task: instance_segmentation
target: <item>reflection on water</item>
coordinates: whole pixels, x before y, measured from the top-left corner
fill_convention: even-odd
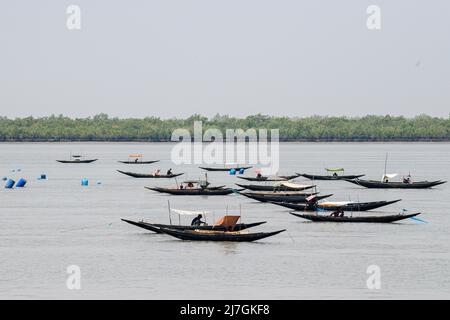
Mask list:
[[[150,298],[221,298],[225,299],[256,298],[276,299],[291,298],[449,298],[450,286],[449,183],[430,190],[370,190],[341,181],[316,181],[319,192],[335,194],[330,200],[342,201],[351,200],[367,201],[404,199],[398,203],[376,210],[380,214],[397,213],[404,209],[424,212],[419,217],[429,223],[409,220],[389,225],[379,224],[343,224],[306,222],[289,214],[289,209],[257,202],[236,194],[220,197],[179,197],[160,194],[147,190],[144,186],[174,185],[174,180],[157,180],[135,179],[116,173],[116,169],[140,172],[152,172],[157,168],[186,172],[183,179],[198,179],[204,173],[193,165],[178,168],[169,162],[171,144],[48,143],[44,144],[0,144],[0,175],[17,179],[24,177],[29,181],[26,189],[0,190],[0,212],[2,216],[0,227],[0,298]],[[323,174],[325,167],[344,167],[348,174],[366,173],[367,179],[379,179],[384,171],[384,156],[389,151],[388,171],[403,174],[411,173],[414,179],[449,180],[450,144],[390,144],[290,143],[280,145],[281,174],[300,172]],[[150,232],[122,222],[121,218],[169,224],[167,205],[169,199],[172,208],[211,211],[214,215],[207,218],[210,224],[226,212],[238,214],[242,205],[242,222],[268,221],[253,231],[288,230],[279,235],[253,243],[187,242]],[[56,163],[55,159],[67,156],[71,150],[78,150],[100,160],[88,165],[67,165]],[[82,277],[82,289],[77,293],[65,287],[67,265],[73,264],[80,266]],[[135,167],[115,162],[134,152],[145,154],[150,159],[162,159],[160,163]],[[378,265],[381,269],[382,289],[378,291],[366,289],[368,265]],[[239,179],[224,172],[207,174],[213,184],[232,186]],[[82,187],[80,181],[84,178],[90,179],[90,186]],[[49,180],[37,180],[44,172]],[[172,216],[173,223],[178,223],[178,217]]]

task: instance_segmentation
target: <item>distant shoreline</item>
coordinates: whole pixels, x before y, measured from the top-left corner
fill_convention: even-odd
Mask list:
[[[233,137],[243,139],[271,136],[282,142],[302,143],[307,142],[322,142],[326,143],[337,142],[450,142],[450,118],[439,118],[426,115],[420,115],[413,118],[407,118],[400,116],[383,116],[369,115],[362,117],[338,117],[316,116],[303,118],[279,117],[258,114],[240,118],[231,117],[226,115],[217,115],[211,118],[196,115],[183,119],[176,118],[163,120],[156,117],[118,119],[112,118],[105,114],[100,114],[93,117],[72,119],[61,115],[38,118],[31,117],[10,119],[0,116],[0,142],[101,142],[170,143],[173,135],[187,137],[216,137],[220,140]]]
[[[89,143],[118,143],[116,144],[125,143],[156,143],[154,144],[163,143],[178,143],[178,141],[162,140],[40,140],[36,139],[32,140],[24,139],[17,139],[13,140],[0,140],[0,144],[15,143],[19,144],[22,143]],[[384,140],[377,139],[369,140],[302,140],[284,140],[280,139],[279,142],[282,143],[450,143],[450,139],[436,139],[398,140],[400,139]],[[211,141],[203,141],[203,143],[211,143]]]

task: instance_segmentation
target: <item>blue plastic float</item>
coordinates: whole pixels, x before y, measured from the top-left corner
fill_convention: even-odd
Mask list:
[[[8,189],[12,189],[14,187],[15,183],[15,181],[11,179],[8,179],[5,185],[5,188]]]
[[[16,183],[16,188],[20,188],[25,187],[25,186],[27,182],[28,181],[22,178]]]

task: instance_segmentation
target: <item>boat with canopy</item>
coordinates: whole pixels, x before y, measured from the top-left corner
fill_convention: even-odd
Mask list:
[[[304,173],[299,175],[311,180],[338,180],[355,179],[364,176],[364,174],[354,175],[341,175],[339,174],[344,172],[344,168],[325,168],[325,170],[330,174],[326,175],[318,175],[308,174]]]
[[[445,183],[447,182],[442,180],[428,181],[413,181],[410,173],[406,176],[403,177],[402,181],[390,181],[394,178],[399,175],[397,173],[387,174],[387,166],[388,154],[386,153],[385,163],[384,168],[384,173],[380,181],[372,180],[365,180],[357,178],[355,179],[344,179],[347,181],[354,184],[364,187],[368,188],[387,189],[393,188],[398,189],[422,189],[431,188]]]
[[[409,180],[409,182],[405,181],[395,181],[395,182],[387,180],[378,181],[374,180],[350,179],[345,180],[349,182],[363,187],[370,188],[387,189],[391,188],[400,189],[423,189],[430,188],[446,183],[447,181],[438,180],[434,181],[415,181]]]
[[[124,164],[150,164],[161,161],[159,160],[152,160],[144,161],[143,158],[143,154],[131,154],[128,156],[128,160],[124,161],[117,161]]]
[[[207,211],[191,211],[175,209],[171,209],[169,205],[169,218],[170,224],[158,224],[139,221],[140,222],[124,219],[120,219],[123,221],[141,228],[157,233],[163,233],[159,228],[168,228],[176,230],[199,230],[232,231],[239,231],[258,226],[267,222],[265,221],[258,222],[252,223],[241,223],[227,224],[228,219],[234,219],[235,216],[228,215],[228,214],[221,218],[212,225],[205,224],[199,225],[182,225],[180,216],[197,216],[206,217],[211,213]],[[177,214],[179,223],[178,225],[172,224],[171,213]]]
[[[316,201],[330,197],[333,194],[330,194],[319,196],[317,192],[312,193],[292,192],[287,191],[285,192],[241,192],[237,192],[246,197],[262,202],[286,202],[297,203],[308,202],[312,200]]]
[[[242,188],[254,191],[301,191],[311,189],[317,186],[315,185],[306,185],[298,184],[286,181],[281,181],[277,182],[272,185],[267,185],[245,184],[240,184],[236,183],[236,185]]]

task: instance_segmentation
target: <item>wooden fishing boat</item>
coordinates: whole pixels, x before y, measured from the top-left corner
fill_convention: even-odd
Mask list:
[[[311,180],[340,180],[355,179],[364,176],[364,174],[356,175],[342,175],[338,176],[328,175],[321,175],[303,174],[299,174],[299,175]]]
[[[158,233],[163,233],[159,228],[168,228],[176,230],[207,230],[226,231],[229,229],[227,226],[219,225],[202,225],[200,226],[182,225],[155,224],[142,221],[139,222],[125,219],[120,219],[123,221],[141,228],[152,231]],[[237,223],[233,226],[232,231],[239,231],[258,226],[267,222],[263,221],[262,222],[248,223],[249,224],[241,223]]]
[[[269,232],[247,233],[222,231],[206,230],[178,230],[167,228],[160,227],[160,231],[166,234],[182,240],[199,241],[221,241],[244,242],[250,242],[262,239],[273,236],[282,232],[286,230],[286,229]]]
[[[389,189],[387,188],[408,189],[424,189],[429,188],[446,183],[446,181],[439,180],[435,181],[429,181],[407,182],[398,182],[369,180],[355,179],[345,179],[345,180],[354,184],[368,188],[377,188],[381,189],[384,188]]]
[[[229,171],[233,169],[236,171],[245,170],[252,168],[252,166],[240,166],[222,167],[201,167],[200,165],[199,169],[200,168],[207,171]]]
[[[151,187],[146,187],[144,188],[162,193],[166,193],[174,195],[227,195],[236,191],[230,188],[226,188],[223,186],[217,186],[219,187],[191,188],[182,188],[184,189],[176,188]]]
[[[382,207],[401,201],[401,199],[396,199],[398,200],[386,201],[362,202],[334,202],[312,203],[298,203],[276,202],[271,202],[271,203],[291,209],[298,211],[316,211],[320,210],[329,211],[335,211],[339,209],[343,209],[345,211],[366,211],[376,209]]]
[[[356,175],[339,175],[338,173],[344,172],[344,168],[325,168],[325,170],[330,174],[326,175],[320,175],[306,174],[304,173],[299,175],[311,180],[336,180],[355,179],[364,176],[364,174]]]
[[[150,164],[155,163],[161,161],[159,160],[151,160],[149,161],[136,161],[138,162],[134,161],[117,161],[124,164]]]
[[[139,173],[127,172],[119,170],[117,170],[118,172],[123,174],[129,176],[136,178],[174,178],[182,175],[185,173],[169,174],[170,175],[164,174],[157,175],[153,174],[143,174]]]
[[[293,179],[294,179],[300,176],[299,174],[295,174],[293,175],[284,175],[271,177],[267,176],[263,176],[249,177],[238,176],[239,179],[241,179],[249,181],[270,182],[274,182],[287,181]]]
[[[291,192],[293,193],[283,192],[262,193],[254,192],[237,192],[240,194],[247,197],[258,201],[265,202],[288,202],[295,203],[308,202],[308,198],[314,195],[316,195],[315,199],[318,200],[324,199],[333,195],[331,194],[321,196],[317,196],[318,193],[305,193]]]
[[[83,163],[88,164],[86,163],[91,163],[96,161],[99,159],[87,159],[85,160],[77,158],[76,159],[70,160],[56,160],[57,162],[66,164],[73,163],[79,164]]]
[[[73,163],[79,164],[83,163],[88,164],[86,163],[91,163],[96,161],[99,159],[83,159],[83,155],[74,154],[76,155],[74,155],[70,154],[69,159],[70,160],[56,160],[57,162],[62,163],[68,164]]]
[[[282,182],[281,184],[277,185],[268,185],[240,184],[236,183],[236,185],[242,188],[254,191],[301,191],[311,189],[315,187],[315,185],[301,185],[287,184]]]
[[[341,217],[329,216],[314,214],[301,214],[293,212],[289,213],[293,215],[305,219],[316,222],[337,222],[341,223],[344,222],[367,223],[390,223],[410,218],[415,217],[421,213],[405,214],[390,215],[380,216],[360,216],[356,217],[346,216]]]
[[[380,181],[374,180],[365,180],[357,178],[351,179],[345,179],[345,180],[354,184],[368,188],[387,189],[391,188],[400,189],[424,189],[429,188],[446,183],[447,182],[442,180],[430,181],[413,181],[410,174],[403,177],[402,181],[390,181],[394,178],[399,175],[396,173],[387,174],[387,166],[388,154],[386,153],[385,163],[384,168],[384,173]]]
[[[143,159],[143,155],[141,154],[131,154],[128,156],[128,160],[124,161],[117,161],[124,164],[151,164],[157,162],[159,162],[159,160],[155,160],[145,161]],[[131,160],[132,159],[134,160]]]

